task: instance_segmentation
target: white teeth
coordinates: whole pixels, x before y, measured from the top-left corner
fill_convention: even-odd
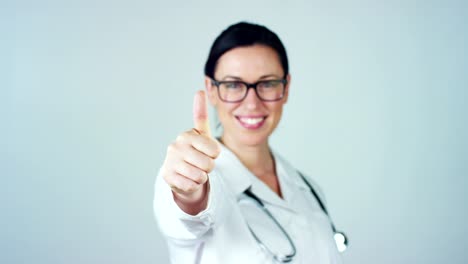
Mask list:
[[[241,122],[251,125],[255,125],[263,121],[265,119],[262,117],[258,118],[240,118]]]

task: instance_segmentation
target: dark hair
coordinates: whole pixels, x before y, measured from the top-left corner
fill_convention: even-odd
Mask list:
[[[277,35],[273,32],[264,26],[245,22],[241,22],[230,26],[221,33],[215,40],[210,50],[208,58],[206,62],[204,71],[206,76],[214,79],[214,74],[218,59],[226,52],[234,48],[246,46],[250,46],[256,44],[261,44],[270,47],[276,51],[279,57],[284,73],[285,77],[289,72],[288,60],[285,48]]]

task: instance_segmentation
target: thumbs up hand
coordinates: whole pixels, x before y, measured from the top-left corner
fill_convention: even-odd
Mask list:
[[[209,189],[208,173],[212,171],[215,165],[214,161],[220,152],[220,147],[215,139],[211,137],[208,114],[205,95],[205,91],[198,91],[195,96],[193,110],[194,124],[194,128],[179,135],[175,141],[168,146],[165,160],[161,172],[163,177],[167,184],[171,187],[175,201],[183,211],[194,216],[206,208]]]
[[[210,130],[208,114],[206,101],[205,92],[203,91],[198,91],[195,96],[194,99],[193,111],[194,127],[200,134],[204,134],[208,137],[211,137],[211,130]]]

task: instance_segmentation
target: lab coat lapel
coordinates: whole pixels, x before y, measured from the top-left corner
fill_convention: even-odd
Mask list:
[[[221,152],[219,156],[216,160],[216,164],[215,169],[219,171],[223,175],[223,179],[231,191],[235,194],[237,198],[248,188],[264,202],[290,210],[291,208],[286,201],[282,199],[264,183],[249,171],[231,151],[223,145],[221,143]],[[282,183],[280,179],[280,185],[283,190]],[[290,187],[286,186],[284,187],[287,189]]]
[[[303,181],[295,168],[293,167],[277,153],[273,152],[276,162],[276,168],[279,179],[282,189],[283,198],[288,204],[290,209],[296,212],[300,212],[303,208],[301,208],[297,202],[300,199],[304,192],[308,192],[309,188]]]
[[[277,206],[281,207],[288,210],[292,210],[291,209],[288,205],[288,204],[285,200],[281,198],[272,190],[264,183],[259,179],[256,176],[252,175],[252,185],[251,189],[253,193],[259,197],[264,203],[268,203]],[[282,186],[279,187],[282,188]]]
[[[215,161],[215,169],[218,173],[218,175],[222,175],[223,180],[226,185],[226,187],[230,189],[237,198],[241,194],[252,185],[251,179],[248,174],[251,174],[232,152],[223,145],[221,144],[221,153]]]

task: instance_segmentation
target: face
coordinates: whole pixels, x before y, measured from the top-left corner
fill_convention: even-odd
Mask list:
[[[223,127],[223,133],[222,137],[223,141],[248,146],[255,146],[268,143],[268,138],[272,133],[278,124],[281,118],[283,106],[287,101],[289,89],[290,77],[288,74],[284,97],[278,101],[268,102],[261,101],[253,89],[248,89],[247,95],[243,101],[236,103],[230,103],[221,101],[218,95],[217,87],[211,83],[211,79],[206,77],[205,82],[210,102],[216,109],[221,123]],[[279,57],[274,49],[263,45],[254,45],[252,46],[240,47],[230,50],[222,55],[218,61],[214,76],[216,81],[243,81],[249,83],[255,83],[262,80],[276,80],[284,78],[284,72]]]

